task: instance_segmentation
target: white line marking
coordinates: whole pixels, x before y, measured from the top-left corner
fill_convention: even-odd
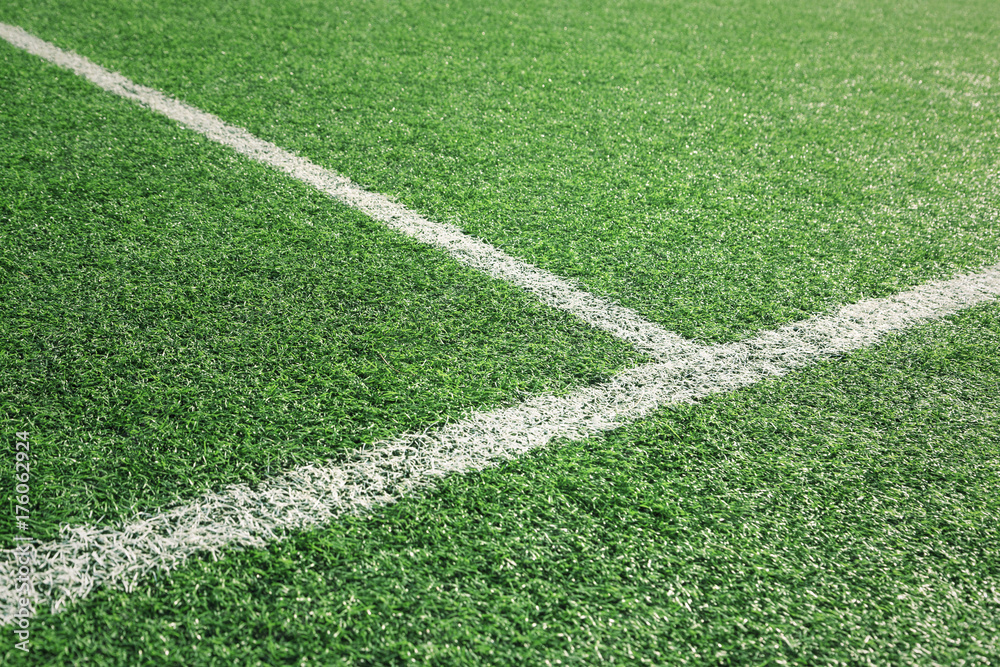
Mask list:
[[[174,569],[196,552],[217,553],[225,547],[261,547],[295,529],[324,524],[345,513],[370,510],[431,486],[439,475],[480,470],[551,442],[555,438],[583,438],[605,432],[648,415],[664,404],[691,401],[714,394],[735,390],[823,359],[874,344],[887,332],[903,329],[1000,297],[1000,264],[979,273],[926,284],[888,299],[869,300],[844,307],[833,315],[816,317],[763,334],[745,342],[705,347],[666,362],[646,364],[622,372],[604,385],[579,389],[563,397],[541,396],[511,408],[475,414],[463,421],[426,433],[406,434],[358,452],[346,464],[302,467],[262,483],[256,492],[241,484],[205,494],[194,502],[109,527],[87,525],[63,526],[60,540],[39,545],[35,578],[38,595],[34,604],[49,604],[54,611],[102,586],[131,589],[152,571]],[[0,614],[3,624],[13,620],[16,579],[13,550],[7,550],[0,562]]]
[[[432,222],[383,195],[366,191],[345,177],[257,137],[242,128],[228,124],[219,118],[178,101],[154,89],[139,85],[80,56],[35,37],[18,27],[0,23],[0,37],[15,46],[84,77],[104,90],[134,101],[250,158],[278,169],[411,238],[444,250],[458,261],[531,292],[546,305],[569,312],[591,325],[627,342],[656,359],[663,360],[674,354],[695,351],[699,346],[646,320],[632,310],[582,290],[570,281],[508,255],[494,246],[466,234],[454,226]]]

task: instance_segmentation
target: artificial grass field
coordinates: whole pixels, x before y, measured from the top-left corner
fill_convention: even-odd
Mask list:
[[[133,593],[103,590],[67,613],[37,618],[38,636],[28,664],[398,664],[973,664],[993,664],[1000,653],[1000,474],[1000,306],[980,308],[889,340],[885,345],[695,406],[674,407],[603,438],[563,443],[482,474],[447,478],[428,498],[409,499],[371,515],[349,518],[259,552],[229,553],[218,563],[206,558]]]
[[[35,434],[34,484],[48,505],[33,527],[39,540],[56,537],[59,523],[120,519],[233,482],[253,482],[304,463],[324,461],[381,438],[442,423],[468,411],[601,380],[644,357],[564,313],[543,307],[521,291],[456,264],[305,187],[178,130],[172,124],[2,44],[4,88],[0,104],[3,244],[0,260],[5,269],[0,328],[0,415]],[[13,534],[14,514],[4,513],[0,521],[5,539]],[[0,488],[11,496],[15,480],[6,475]]]
[[[186,101],[520,257],[635,309],[671,330],[702,341],[731,341],[825,309],[1000,261],[999,15],[991,2],[758,2],[474,3],[95,0],[89,3],[26,2],[0,6],[0,18]],[[434,491],[255,550],[197,559],[128,593],[104,588],[57,616],[43,609],[33,622],[30,654],[0,643],[4,664],[994,664],[1000,661],[1000,307],[990,304],[891,338],[885,344],[695,405],[673,406],[600,438],[560,443],[487,472],[444,478]],[[262,167],[2,42],[0,50],[0,417],[6,440],[27,429],[33,442],[31,536],[54,540],[61,524],[111,524],[235,482],[255,483],[295,466],[342,457],[374,441],[460,419],[467,413],[599,382],[647,359],[605,334],[382,226],[270,168]],[[13,544],[14,515],[0,516],[2,547]],[[13,498],[13,477],[3,473],[0,494]]]
[[[991,0],[913,2],[743,1],[737,3],[508,1],[488,3],[263,1],[99,0],[81,3],[24,1],[1,12],[0,17],[154,88],[161,89],[443,222],[450,222],[558,275],[578,278],[589,291],[612,297],[673,331],[711,341],[728,340],[863,297],[888,295],[927,279],[998,261],[999,60],[1000,14]]]

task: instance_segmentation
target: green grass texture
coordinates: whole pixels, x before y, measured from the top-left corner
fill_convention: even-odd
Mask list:
[[[30,431],[33,445],[32,496],[37,502],[33,531],[36,539],[54,538],[57,524],[118,519],[233,482],[255,482],[298,465],[332,459],[373,441],[463,417],[471,409],[518,403],[529,395],[556,392],[602,380],[645,359],[625,345],[563,313],[543,306],[525,292],[457,264],[439,252],[401,237],[300,183],[236,155],[34,57],[0,43],[0,231],[0,419],[4,432]],[[13,535],[13,511],[0,515],[0,535]],[[2,497],[13,497],[13,476],[0,477]]]
[[[806,0],[568,2],[561,0],[323,2],[312,0],[160,0],[76,2],[28,0],[0,8],[1,18],[205,109],[408,205],[437,221],[450,222],[516,255],[614,299],[677,332],[706,341],[727,341],[848,302],[879,295],[1000,260],[1000,57],[1000,15],[993,0],[924,0],[915,2]]]
[[[70,611],[36,618],[32,651],[23,664],[334,665],[629,665],[988,665],[1000,659],[1000,380],[1000,307],[991,304],[889,339],[886,344],[696,405],[665,408],[652,418],[587,441],[564,442],[481,474],[445,478],[429,497],[408,499],[370,515],[350,517],[259,551],[227,553],[220,562],[196,561],[131,593],[102,590]]]
[[[822,310],[1000,261],[1000,15],[993,0],[941,0],[539,1],[97,0],[88,3],[28,0],[0,5],[0,18],[168,93],[487,241],[698,341],[730,341]],[[477,665],[986,665],[1000,663],[1000,309],[994,303],[888,338],[885,343],[694,405],[674,405],[599,438],[560,442],[482,473],[447,477],[427,493],[253,550],[199,557],[128,592],[102,589],[58,615],[43,608],[31,624],[31,653],[17,651],[9,627],[0,649],[4,665]],[[618,341],[382,226],[310,189],[3,43],[0,51],[0,429],[32,434],[32,538],[53,540],[61,523],[109,524],[236,482],[252,484],[298,465],[336,459],[375,440],[447,423],[468,413],[597,382],[646,359]],[[15,533],[13,511],[0,515],[0,547]],[[13,477],[3,474],[0,497],[13,498]]]

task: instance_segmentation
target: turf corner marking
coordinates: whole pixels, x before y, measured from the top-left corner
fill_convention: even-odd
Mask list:
[[[1000,263],[975,274],[928,283],[890,298],[869,300],[846,306],[831,315],[819,316],[763,333],[747,341],[701,348],[663,362],[646,364],[625,370],[603,385],[582,388],[564,396],[540,396],[510,408],[473,414],[470,418],[430,432],[405,434],[355,453],[345,464],[301,467],[263,482],[255,492],[245,485],[232,485],[191,502],[113,526],[84,525],[64,526],[59,540],[37,545],[35,608],[43,603],[55,611],[103,586],[130,590],[153,571],[170,571],[196,553],[216,553],[227,547],[260,548],[293,530],[321,525],[341,515],[371,510],[432,486],[441,475],[481,470],[547,444],[556,438],[582,438],[606,432],[642,417],[668,403],[685,402],[741,388],[827,358],[875,344],[888,332],[902,330],[1000,297]],[[0,553],[0,625],[13,622],[17,582],[14,549]]]
[[[632,310],[579,289],[570,281],[511,256],[483,241],[468,235],[455,226],[433,222],[383,195],[364,190],[349,179],[251,134],[245,129],[225,123],[222,119],[176,100],[157,90],[136,84],[122,75],[108,70],[75,53],[67,51],[28,33],[21,28],[0,22],[0,36],[12,45],[85,78],[105,90],[138,103],[250,158],[278,169],[407,236],[443,250],[460,262],[531,292],[546,305],[569,312],[591,325],[633,345],[637,349],[660,361],[678,353],[693,353],[699,346],[648,321]]]

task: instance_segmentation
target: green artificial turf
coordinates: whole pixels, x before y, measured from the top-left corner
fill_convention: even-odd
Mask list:
[[[463,416],[468,410],[518,402],[529,396],[600,381],[645,357],[564,313],[545,308],[524,292],[459,265],[440,253],[395,234],[300,183],[247,160],[35,58],[0,43],[0,324],[0,425],[11,448],[16,430],[32,434],[33,537],[54,538],[59,523],[118,519],[233,482],[253,482],[301,464],[338,457],[362,444]],[[0,534],[6,544],[14,526],[13,511],[0,514]],[[0,476],[1,497],[13,498],[13,476]]]
[[[1000,260],[1000,139],[999,16],[994,0],[852,1],[808,0],[570,2],[566,0],[431,3],[412,0],[333,3],[310,0],[166,0],[67,2],[29,0],[0,8],[0,20],[15,23],[153,87],[158,87],[414,207],[437,221],[451,222],[557,274],[580,279],[589,290],[612,297],[681,334],[712,341],[730,340],[846,302],[894,293],[907,286]]]
[[[1000,660],[1000,307],[991,304],[890,339],[884,345],[694,406],[675,406],[602,438],[562,443],[480,474],[446,478],[429,497],[408,499],[368,516],[347,518],[260,551],[228,553],[220,562],[196,561],[131,593],[102,590],[68,612],[35,618],[29,664],[339,665],[558,665],[583,664],[722,665],[988,665]]]
[[[446,223],[450,222],[688,336],[716,342],[1000,259],[999,15],[991,0],[656,2],[415,2],[25,0],[0,6],[0,18],[218,115]],[[838,664],[989,665],[1000,659],[1000,306],[991,304],[889,339],[886,344],[693,406],[674,406],[598,439],[558,443],[494,470],[443,479],[434,491],[252,551],[199,558],[128,593],[101,589],[60,615],[43,608],[31,624],[31,653],[16,651],[9,627],[0,649],[5,664],[357,664]],[[60,523],[110,523],[234,482],[250,482],[408,430],[436,426],[470,411],[595,382],[644,359],[616,341],[407,239],[299,184],[0,43],[0,438],[28,430],[32,446],[30,535],[52,540]],[[10,510],[0,517],[0,547],[17,531]],[[0,498],[14,498],[12,476],[0,475]]]

